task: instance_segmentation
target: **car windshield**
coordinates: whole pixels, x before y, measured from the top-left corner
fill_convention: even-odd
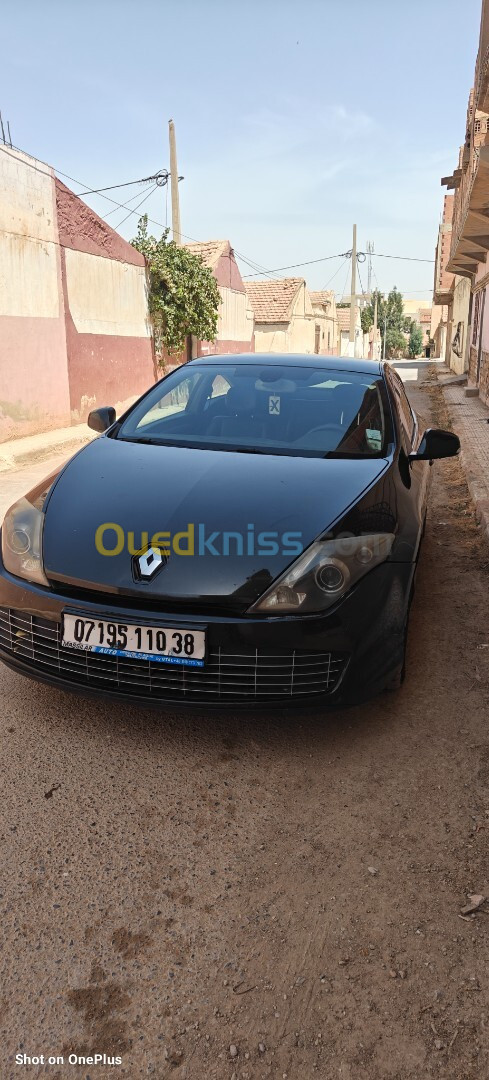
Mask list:
[[[253,453],[347,457],[379,457],[384,455],[391,436],[390,416],[382,378],[366,373],[304,365],[299,366],[221,363],[183,366],[166,378],[137,404],[115,434],[116,438],[141,442]]]

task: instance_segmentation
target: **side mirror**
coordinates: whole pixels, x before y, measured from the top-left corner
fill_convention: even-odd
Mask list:
[[[102,433],[112,426],[116,419],[116,410],[112,407],[103,407],[91,411],[88,417],[87,423],[89,427],[98,432]]]
[[[409,454],[409,461],[431,460],[449,457],[457,455],[460,449],[460,440],[455,434],[442,429],[428,428],[423,435],[417,451]]]

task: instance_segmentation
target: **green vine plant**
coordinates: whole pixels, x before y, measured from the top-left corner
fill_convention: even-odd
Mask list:
[[[149,312],[153,330],[156,356],[160,366],[164,367],[164,350],[170,356],[176,356],[183,351],[188,336],[192,335],[203,341],[215,341],[218,322],[218,311],[221,299],[216,279],[200,257],[168,240],[170,229],[165,229],[160,239],[148,234],[148,218],[145,214],[139,221],[137,235],[130,243],[146,258],[148,277],[148,292]]]

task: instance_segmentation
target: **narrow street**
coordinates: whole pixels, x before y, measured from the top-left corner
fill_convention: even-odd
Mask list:
[[[322,715],[312,712],[232,714],[164,713],[67,695],[1,669],[3,794],[0,809],[3,850],[1,991],[3,1077],[94,1078],[91,1067],[17,1066],[14,1054],[119,1054],[122,1066],[97,1066],[96,1077],[234,1080],[336,1078],[480,1078],[489,1074],[488,998],[489,920],[486,912],[459,917],[470,893],[488,894],[489,816],[489,641],[487,630],[489,548],[477,527],[459,461],[437,462],[410,626],[407,678],[403,689],[364,706]],[[417,409],[443,427],[450,424],[432,367],[422,363],[398,366]],[[52,467],[45,462],[1,477],[1,511]]]

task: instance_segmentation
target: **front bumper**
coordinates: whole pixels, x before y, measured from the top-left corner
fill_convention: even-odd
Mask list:
[[[0,562],[0,659],[18,672],[63,688],[128,700],[176,705],[221,706],[350,704],[361,702],[381,691],[402,664],[405,621],[414,568],[412,564],[385,563],[368,574],[337,607],[322,615],[261,618],[189,617],[167,611],[157,612],[125,604],[110,605],[110,597],[99,600],[70,599],[53,590],[47,590],[9,575]],[[71,611],[90,617],[146,624],[160,623],[177,628],[206,629],[208,652],[205,668],[172,667],[149,661],[75,652],[60,645],[62,612]]]

